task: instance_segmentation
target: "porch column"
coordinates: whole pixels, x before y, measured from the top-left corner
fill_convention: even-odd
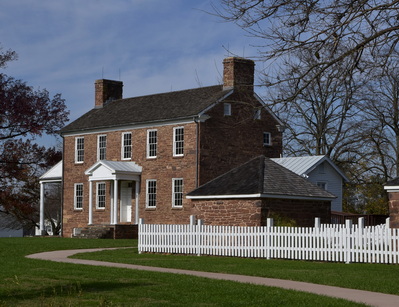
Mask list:
[[[42,182],[40,182],[40,235],[44,235],[45,234],[44,227],[44,183]]]
[[[135,224],[138,224],[139,220],[139,191],[140,183],[139,181],[135,181],[135,213]]]
[[[114,190],[114,186],[111,186],[110,189],[111,196],[110,203],[110,224],[113,224],[114,220],[114,194],[115,196]]]
[[[116,178],[114,181],[114,213],[113,215],[114,219],[113,224],[117,224],[118,222],[118,189],[118,181]]]
[[[93,209],[92,205],[93,201],[92,202],[93,198],[92,183],[92,181],[89,181],[89,216],[88,225],[92,225],[93,221]]]

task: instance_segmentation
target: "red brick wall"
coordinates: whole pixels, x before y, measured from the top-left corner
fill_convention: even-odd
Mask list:
[[[187,223],[191,214],[190,200],[183,198],[183,209],[172,208],[172,178],[184,178],[184,195],[195,188],[196,180],[196,123],[182,125],[155,127],[158,131],[158,148],[157,159],[146,159],[146,148],[147,130],[151,128],[129,130],[132,134],[133,147],[132,152],[132,161],[143,167],[140,187],[139,210],[140,217],[145,219],[146,223]],[[84,135],[85,154],[84,163],[78,165],[74,161],[75,136],[64,136],[64,188],[63,233],[64,237],[70,237],[74,228],[87,226],[88,220],[89,189],[88,176],[84,175],[85,171],[97,162],[97,136],[107,134],[107,160],[121,161],[121,147],[122,133],[127,131],[122,131]],[[93,185],[93,224],[110,224],[110,198],[109,194],[111,181],[107,184],[106,208],[99,210],[95,209],[95,181]],[[185,135],[184,152],[184,157],[173,157],[173,127],[183,126]],[[149,209],[145,208],[146,179],[157,179],[157,204],[156,209]],[[74,210],[73,206],[74,200],[74,183],[84,183],[84,193],[83,210]],[[132,220],[134,223],[135,211],[135,200],[132,199]]]
[[[390,223],[390,227],[395,228],[399,228],[399,192],[390,192],[388,193],[389,197],[389,209]]]
[[[220,103],[206,113],[212,117],[200,125],[200,185],[201,185],[233,168],[242,164],[255,157],[263,154],[267,157],[274,158],[280,157],[282,150],[282,134],[278,130],[276,126],[278,123],[266,110],[262,109],[260,120],[254,119],[254,114],[255,110],[261,107],[260,103],[250,96],[237,94],[233,94],[224,101],[232,105],[232,116],[224,116],[223,109],[223,103]],[[263,132],[270,132],[272,137],[272,146],[263,146]],[[239,101],[247,101],[251,98],[251,102],[243,103]]]

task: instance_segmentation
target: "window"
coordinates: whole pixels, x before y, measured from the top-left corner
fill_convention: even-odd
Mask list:
[[[81,183],[76,183],[74,186],[74,196],[75,194],[74,201],[74,209],[82,209],[83,207],[83,184]]]
[[[105,135],[102,135],[98,136],[98,147],[97,156],[98,160],[105,160],[106,158],[106,140],[107,136]]]
[[[147,180],[146,185],[146,207],[151,208],[155,208],[156,206],[156,189],[157,191],[156,182],[157,184],[156,180]]]
[[[261,109],[256,109],[254,112],[254,119],[256,120],[260,120],[261,118]]]
[[[97,208],[100,209],[104,209],[105,207],[106,199],[105,194],[106,196],[106,184],[104,183],[97,183]]]
[[[263,145],[266,146],[270,146],[271,144],[271,133],[269,132],[264,132],[263,135]]]
[[[173,145],[173,156],[183,156],[184,154],[184,128],[182,127],[177,127],[173,129],[173,140],[174,138]]]
[[[82,137],[79,137],[75,138],[75,162],[78,163],[83,163],[84,161],[84,138]]]
[[[224,103],[224,115],[227,116],[231,116],[231,104],[229,103]]]
[[[132,158],[132,135],[129,131],[129,133],[123,133],[122,136],[122,159],[124,160],[128,160]]]
[[[182,207],[183,203],[183,179],[178,179],[174,178],[173,180],[172,178],[172,206],[175,207]]]
[[[317,186],[322,189],[325,190],[327,190],[327,183],[325,182],[317,182]]]
[[[157,154],[157,130],[148,130],[147,133],[147,158],[156,158]]]

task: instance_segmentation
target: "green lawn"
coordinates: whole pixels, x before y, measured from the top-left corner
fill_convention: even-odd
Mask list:
[[[124,247],[138,244],[133,240],[93,240],[54,238],[0,238],[0,255],[1,259],[0,282],[0,306],[193,306],[362,306],[347,301],[293,291],[225,281],[219,281],[195,277],[161,273],[60,263],[24,258],[29,254],[52,250],[105,247]],[[194,269],[205,269],[217,270],[222,267],[228,271],[246,267],[252,259],[215,258],[209,257],[138,255],[133,248],[102,254],[86,254],[95,257],[110,257],[114,261],[131,262],[131,258],[138,262],[157,265],[164,260],[171,266],[178,261],[188,266],[195,264]],[[271,267],[274,261],[258,260],[258,269],[264,266]],[[302,274],[307,275],[306,269]]]
[[[229,257],[190,256],[178,255],[146,254],[139,255],[136,248],[123,250],[106,251],[76,255],[75,258],[90,259],[143,265],[176,268],[192,270],[239,274],[246,275],[295,280],[321,284],[386,293],[399,295],[399,265],[353,263],[349,264],[341,263],[318,262],[286,260],[273,260]]]

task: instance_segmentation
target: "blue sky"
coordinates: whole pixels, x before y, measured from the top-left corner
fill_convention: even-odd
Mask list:
[[[2,0],[0,4],[0,43],[3,49],[11,49],[17,52],[19,57],[17,61],[11,62],[3,72],[18,79],[22,79],[36,89],[46,88],[52,96],[57,93],[61,93],[71,113],[70,120],[75,119],[89,110],[94,106],[94,81],[101,78],[124,81],[124,97],[130,97],[217,84],[222,80],[222,59],[233,54],[252,58],[256,56],[256,49],[250,46],[255,41],[246,36],[244,31],[234,24],[226,23],[204,11],[212,11],[212,1],[188,0],[38,0]],[[218,4],[218,0],[214,0],[213,4]]]

